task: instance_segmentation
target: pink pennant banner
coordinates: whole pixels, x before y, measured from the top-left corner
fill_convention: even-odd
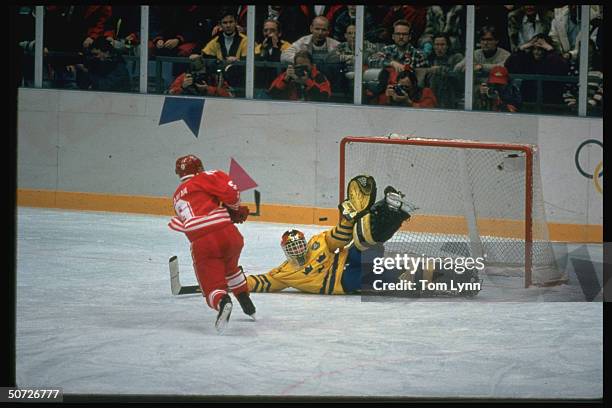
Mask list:
[[[239,191],[242,192],[258,186],[258,185],[247,173],[238,163],[238,162],[231,158],[229,173],[230,177],[237,186]]]

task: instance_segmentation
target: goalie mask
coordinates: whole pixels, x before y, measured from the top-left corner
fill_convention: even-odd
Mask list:
[[[201,160],[197,156],[193,155],[189,155],[180,157],[176,161],[175,172],[179,177],[181,181],[182,181],[188,177],[204,171],[203,165]]]
[[[288,260],[300,266],[304,265],[306,261],[307,243],[304,235],[301,231],[294,229],[286,231],[282,236],[281,246]]]

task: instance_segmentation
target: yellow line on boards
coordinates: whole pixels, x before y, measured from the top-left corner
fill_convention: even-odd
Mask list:
[[[173,216],[172,199],[168,197],[121,195],[96,193],[45,190],[17,189],[17,206],[94,211],[104,211]],[[260,216],[251,216],[249,220],[268,222],[325,225],[336,225],[338,221],[338,210],[334,208],[324,208],[271,204],[260,204]],[[450,234],[467,234],[467,222],[464,217],[415,214],[409,221],[403,224],[402,230],[431,233]],[[581,224],[548,223],[548,240],[566,242],[596,243],[603,242],[603,225]],[[522,238],[524,231],[523,223],[519,220],[497,219],[479,219],[477,223],[480,234],[512,238]],[[254,203],[244,202],[252,211],[256,211]],[[538,240],[537,225],[533,239]]]

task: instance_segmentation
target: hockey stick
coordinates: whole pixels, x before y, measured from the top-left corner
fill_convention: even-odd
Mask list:
[[[183,286],[181,285],[179,275],[179,267],[178,260],[177,256],[172,256],[169,260],[169,266],[171,282],[171,290],[173,295],[193,294],[197,293],[201,293],[201,289],[199,285]]]
[[[260,193],[258,190],[254,190],[254,194],[256,210],[255,212],[250,212],[249,215],[254,216],[260,216]]]

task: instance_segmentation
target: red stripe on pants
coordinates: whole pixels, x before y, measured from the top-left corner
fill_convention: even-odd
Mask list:
[[[238,269],[238,262],[244,243],[242,236],[234,224],[226,224],[228,225],[218,230],[213,231],[199,238],[191,243],[191,251],[195,273],[203,294],[209,307],[217,310],[220,301],[224,294],[228,292],[226,277],[235,274]],[[212,299],[207,295],[215,291],[222,291],[215,293]]]

